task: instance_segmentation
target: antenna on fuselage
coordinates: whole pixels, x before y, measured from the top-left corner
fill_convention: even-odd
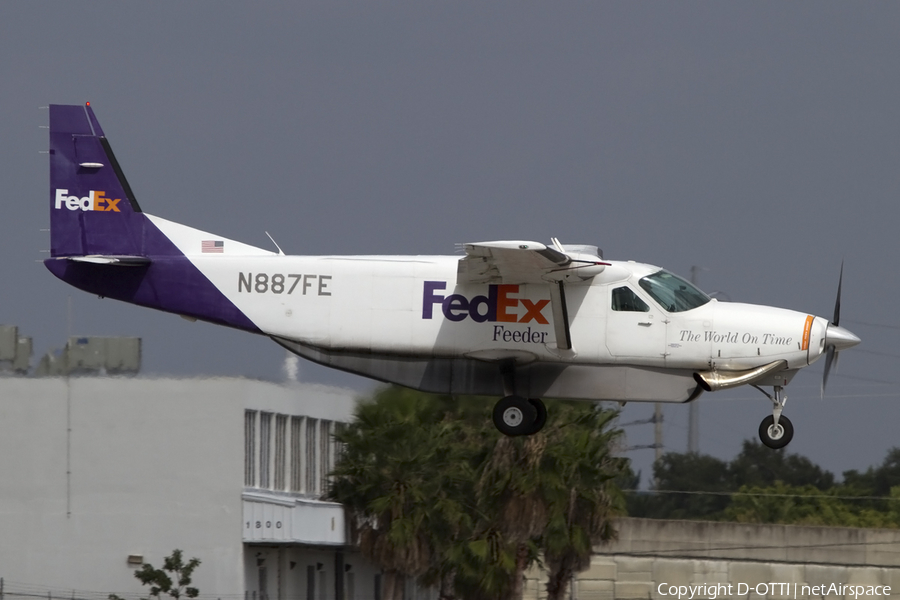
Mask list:
[[[271,235],[266,231],[265,233],[276,247],[278,250],[278,254],[282,256],[286,255]]]

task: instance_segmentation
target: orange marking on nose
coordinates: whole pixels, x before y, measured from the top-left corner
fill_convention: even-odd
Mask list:
[[[808,315],[805,322],[802,339],[801,350],[808,350],[811,333],[811,327],[814,320],[814,316]]]

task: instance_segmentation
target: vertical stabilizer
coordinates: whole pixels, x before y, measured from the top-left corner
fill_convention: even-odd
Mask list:
[[[51,257],[104,255],[125,256],[142,256],[142,242],[145,219],[102,130],[89,104],[83,105],[50,105],[50,181]]]

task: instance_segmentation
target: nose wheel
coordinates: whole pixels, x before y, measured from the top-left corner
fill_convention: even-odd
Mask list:
[[[785,447],[792,440],[794,432],[792,423],[782,412],[787,399],[783,394],[783,386],[774,386],[774,396],[769,394],[754,384],[753,386],[769,398],[773,404],[773,414],[764,418],[759,427],[759,437],[763,444],[772,449],[779,449]]]
[[[770,448],[778,449],[785,447],[791,440],[793,436],[793,427],[791,421],[785,416],[781,416],[777,424],[775,423],[773,415],[769,415],[762,420],[759,429],[759,435],[762,442]]]
[[[493,410],[493,421],[497,429],[502,433],[510,437],[535,434],[543,428],[547,419],[547,412],[544,403],[539,399],[529,399],[515,395],[509,395],[499,400]]]

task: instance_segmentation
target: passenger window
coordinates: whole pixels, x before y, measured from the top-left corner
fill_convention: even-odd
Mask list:
[[[649,312],[649,306],[628,287],[621,287],[612,290],[612,310],[616,311],[639,312]]]

